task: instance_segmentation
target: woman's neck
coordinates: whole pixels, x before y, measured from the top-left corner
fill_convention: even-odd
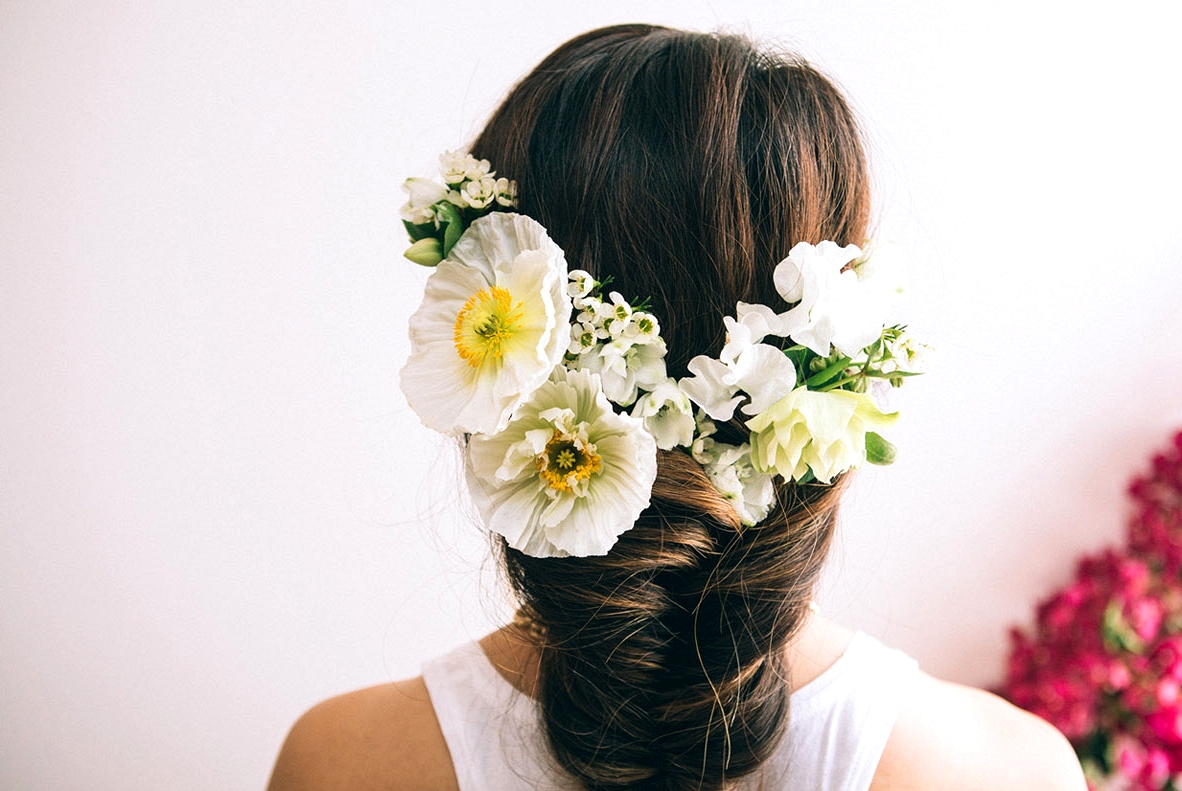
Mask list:
[[[852,637],[852,632],[812,612],[796,638],[787,646],[788,658],[789,680],[792,689],[799,689],[813,680],[835,663],[845,651]],[[539,661],[538,649],[525,628],[516,624],[510,624],[482,638],[479,642],[489,661],[502,677],[518,690],[530,697],[536,697]]]

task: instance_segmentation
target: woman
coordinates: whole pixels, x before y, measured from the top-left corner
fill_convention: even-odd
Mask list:
[[[562,45],[516,86],[475,141],[457,207],[514,202],[513,185],[490,186],[496,174],[516,180],[515,213],[535,221],[588,280],[571,275],[573,299],[589,340],[557,351],[564,372],[525,389],[595,387],[624,386],[606,399],[632,409],[631,433],[658,447],[629,469],[645,496],[627,521],[586,547],[544,530],[530,534],[499,510],[494,475],[481,475],[481,454],[509,459],[490,448],[523,420],[531,402],[511,399],[484,424],[464,405],[442,429],[469,436],[469,485],[499,540],[504,568],[522,606],[515,623],[427,665],[423,677],[352,693],[317,705],[295,725],[278,759],[271,786],[276,791],[308,788],[869,789],[1083,789],[1082,775],[1068,743],[1048,725],[986,693],[927,678],[903,655],[823,619],[810,603],[831,539],[847,469],[888,454],[874,429],[890,420],[843,371],[857,353],[903,347],[877,317],[872,338],[842,344],[839,329],[818,340],[827,324],[760,307],[808,300],[807,286],[784,285],[786,261],[805,280],[803,256],[839,250],[850,264],[869,231],[870,195],[863,150],[850,110],[835,87],[802,61],[762,54],[741,38],[627,24],[593,31]],[[831,390],[866,420],[842,462],[827,452],[778,465],[775,406],[784,394],[823,391],[826,365],[837,359]],[[567,523],[583,517],[570,499],[611,467],[606,441],[554,428],[526,475],[549,480],[549,503],[567,502]],[[499,281],[492,279],[457,311],[442,311],[455,333],[443,344],[474,366],[502,356],[501,333],[525,318],[494,305]],[[608,348],[639,315],[653,316],[652,344],[638,348],[664,354],[658,379],[636,379],[624,352],[608,363]],[[426,360],[426,318],[411,324],[416,350],[403,380],[410,402],[429,424],[439,416],[421,393],[415,354]],[[466,241],[426,239],[412,247],[464,261],[493,220],[470,224]],[[782,337],[772,360],[744,368],[743,359],[768,335]],[[643,406],[666,374],[682,388],[646,412]],[[787,366],[789,387],[767,398],[762,389]],[[427,235],[447,223],[430,214],[410,220]],[[624,311],[603,323],[601,305]]]

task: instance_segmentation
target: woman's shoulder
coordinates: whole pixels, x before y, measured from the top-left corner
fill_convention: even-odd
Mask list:
[[[895,791],[899,789],[962,789],[966,791],[1084,791],[1086,785],[1077,757],[1062,734],[1043,720],[985,691],[942,681],[921,673],[893,728],[869,791]]]
[[[394,791],[405,788],[459,789],[450,756],[422,676],[409,680],[367,688],[326,700],[306,712],[292,727],[281,750],[268,787],[269,791],[371,791]]]

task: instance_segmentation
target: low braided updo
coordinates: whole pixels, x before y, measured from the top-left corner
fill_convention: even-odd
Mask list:
[[[717,355],[724,342],[722,318],[740,301],[769,304],[776,298],[772,270],[796,242],[863,243],[869,219],[869,186],[861,143],[851,112],[836,87],[803,61],[762,53],[743,37],[683,32],[644,24],[594,30],[560,46],[514,88],[472,146],[473,155],[495,162],[499,175],[518,180],[519,211],[541,222],[571,263],[627,295],[648,296],[668,346],[668,374],[684,377],[688,361],[697,354]],[[741,527],[738,515],[685,450],[661,451],[650,506],[605,557],[534,558],[502,545],[507,576],[539,637],[540,664],[537,694],[549,743],[560,764],[590,789],[718,789],[754,770],[775,750],[785,730],[789,699],[786,647],[806,621],[811,596],[831,542],[843,478],[830,485],[777,482],[776,500],[767,518],[754,527]],[[740,443],[746,434],[739,422],[719,427],[721,441]]]

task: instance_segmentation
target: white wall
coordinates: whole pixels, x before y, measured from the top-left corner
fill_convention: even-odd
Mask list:
[[[1126,480],[1182,421],[1182,170],[1177,121],[1181,5],[1174,0],[1086,3],[677,2],[602,0],[594,4],[306,2],[296,11],[265,2],[0,2],[0,660],[0,787],[30,789],[260,788],[288,725],[306,706],[331,693],[413,674],[420,660],[488,628],[504,612],[477,533],[457,499],[454,455],[409,413],[396,382],[424,272],[401,260],[400,180],[431,169],[437,151],[464,143],[512,81],[568,36],[602,24],[640,19],[700,28],[726,26],[796,45],[841,82],[865,118],[880,176],[881,236],[900,242],[915,264],[915,320],[942,348],[938,371],[905,388],[898,465],[863,475],[851,498],[822,604],[832,614],[913,652],[930,672],[978,684],[999,679],[1008,624],[1028,618],[1032,603],[1067,576],[1073,557],[1119,536]]]

